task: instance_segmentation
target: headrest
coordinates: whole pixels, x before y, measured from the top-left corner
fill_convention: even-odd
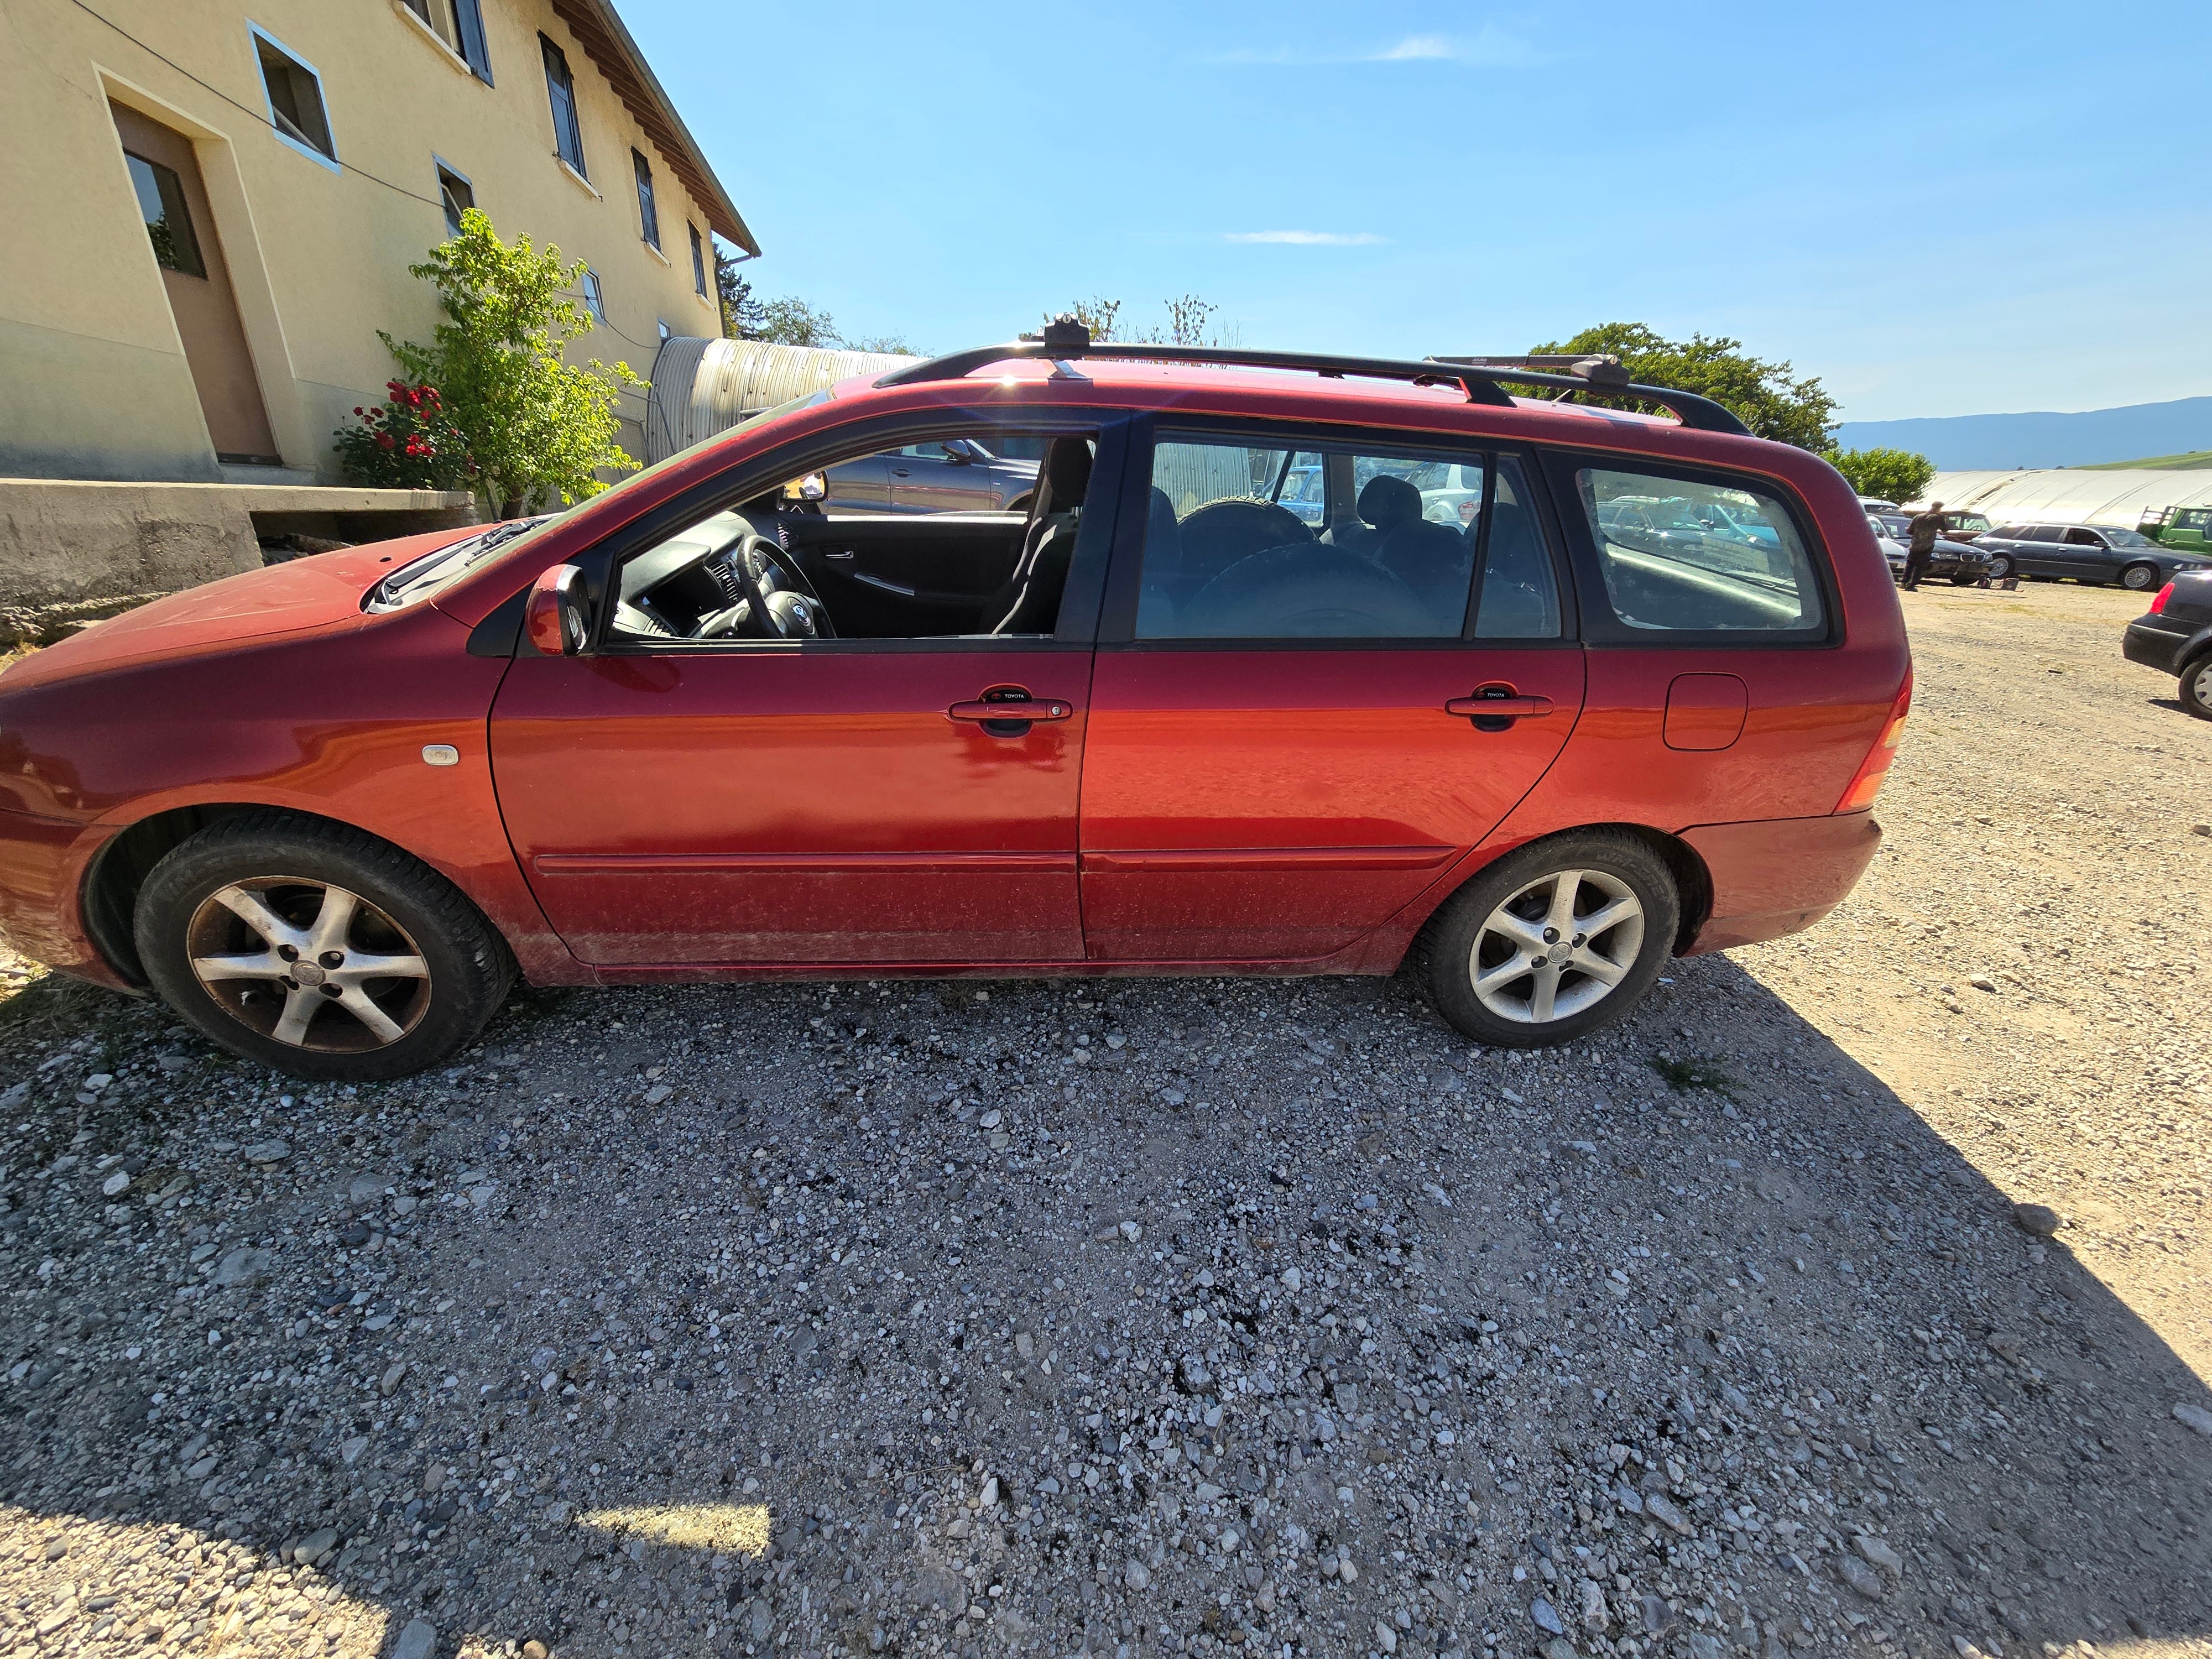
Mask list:
[[[1060,513],[1080,506],[1086,493],[1092,467],[1092,458],[1088,441],[1079,437],[1054,438],[1049,445],[1041,471],[1047,487],[1049,510]]]
[[[1407,480],[1383,473],[1370,480],[1358,497],[1357,509],[1361,519],[1378,530],[1385,530],[1407,520],[1421,519],[1422,503],[1419,490]]]

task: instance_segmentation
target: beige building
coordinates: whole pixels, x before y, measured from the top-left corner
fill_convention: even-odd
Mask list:
[[[712,236],[757,254],[757,244],[608,0],[9,0],[0,15],[0,193],[9,224],[0,258],[0,599],[112,588],[128,572],[42,584],[27,567],[52,553],[53,525],[91,514],[89,535],[134,498],[83,489],[83,480],[204,487],[179,497],[258,526],[362,510],[359,489],[318,500],[317,490],[339,485],[331,434],[397,372],[376,331],[427,341],[439,318],[431,288],[407,272],[471,204],[487,211],[503,238],[525,234],[590,265],[581,296],[600,319],[581,351],[649,374],[662,337],[719,335]],[[642,395],[626,400],[625,447],[642,456]],[[453,511],[453,499],[389,502],[404,514]],[[34,480],[77,481],[73,490],[26,493]],[[248,557],[229,532],[231,566]]]

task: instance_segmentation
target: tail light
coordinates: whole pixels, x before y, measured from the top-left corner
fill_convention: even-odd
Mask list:
[[[2162,614],[2170,600],[2174,590],[2175,584],[2170,580],[2161,587],[2151,603],[2148,614]]]
[[[1910,708],[1913,681],[1910,667],[1881,732],[1833,811],[1839,814],[1863,810],[1872,805],[1894,760]]]

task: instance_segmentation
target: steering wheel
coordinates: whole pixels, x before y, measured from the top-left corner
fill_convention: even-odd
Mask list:
[[[737,577],[748,597],[701,622],[698,638],[743,635],[778,640],[837,637],[826,608],[801,573],[781,561],[781,548],[758,534],[746,531],[715,548],[708,554],[708,562],[720,559]]]

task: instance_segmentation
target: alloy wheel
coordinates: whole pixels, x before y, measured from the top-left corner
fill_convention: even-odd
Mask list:
[[[416,1026],[430,1004],[431,981],[427,960],[412,939],[383,909],[347,889],[308,878],[268,877],[233,883],[216,890],[197,908],[187,931],[186,951],[192,971],[206,992],[234,1018],[264,1037],[302,1049],[337,1054],[369,1052],[398,1042]]]
[[[1633,968],[1644,943],[1644,908],[1628,884],[1607,872],[1577,869],[1547,875],[1525,885],[1499,904],[1477,931],[1469,963],[1473,989],[1480,1004],[1500,1018],[1522,1024],[1542,1024],[1582,1012],[1605,999]]]

